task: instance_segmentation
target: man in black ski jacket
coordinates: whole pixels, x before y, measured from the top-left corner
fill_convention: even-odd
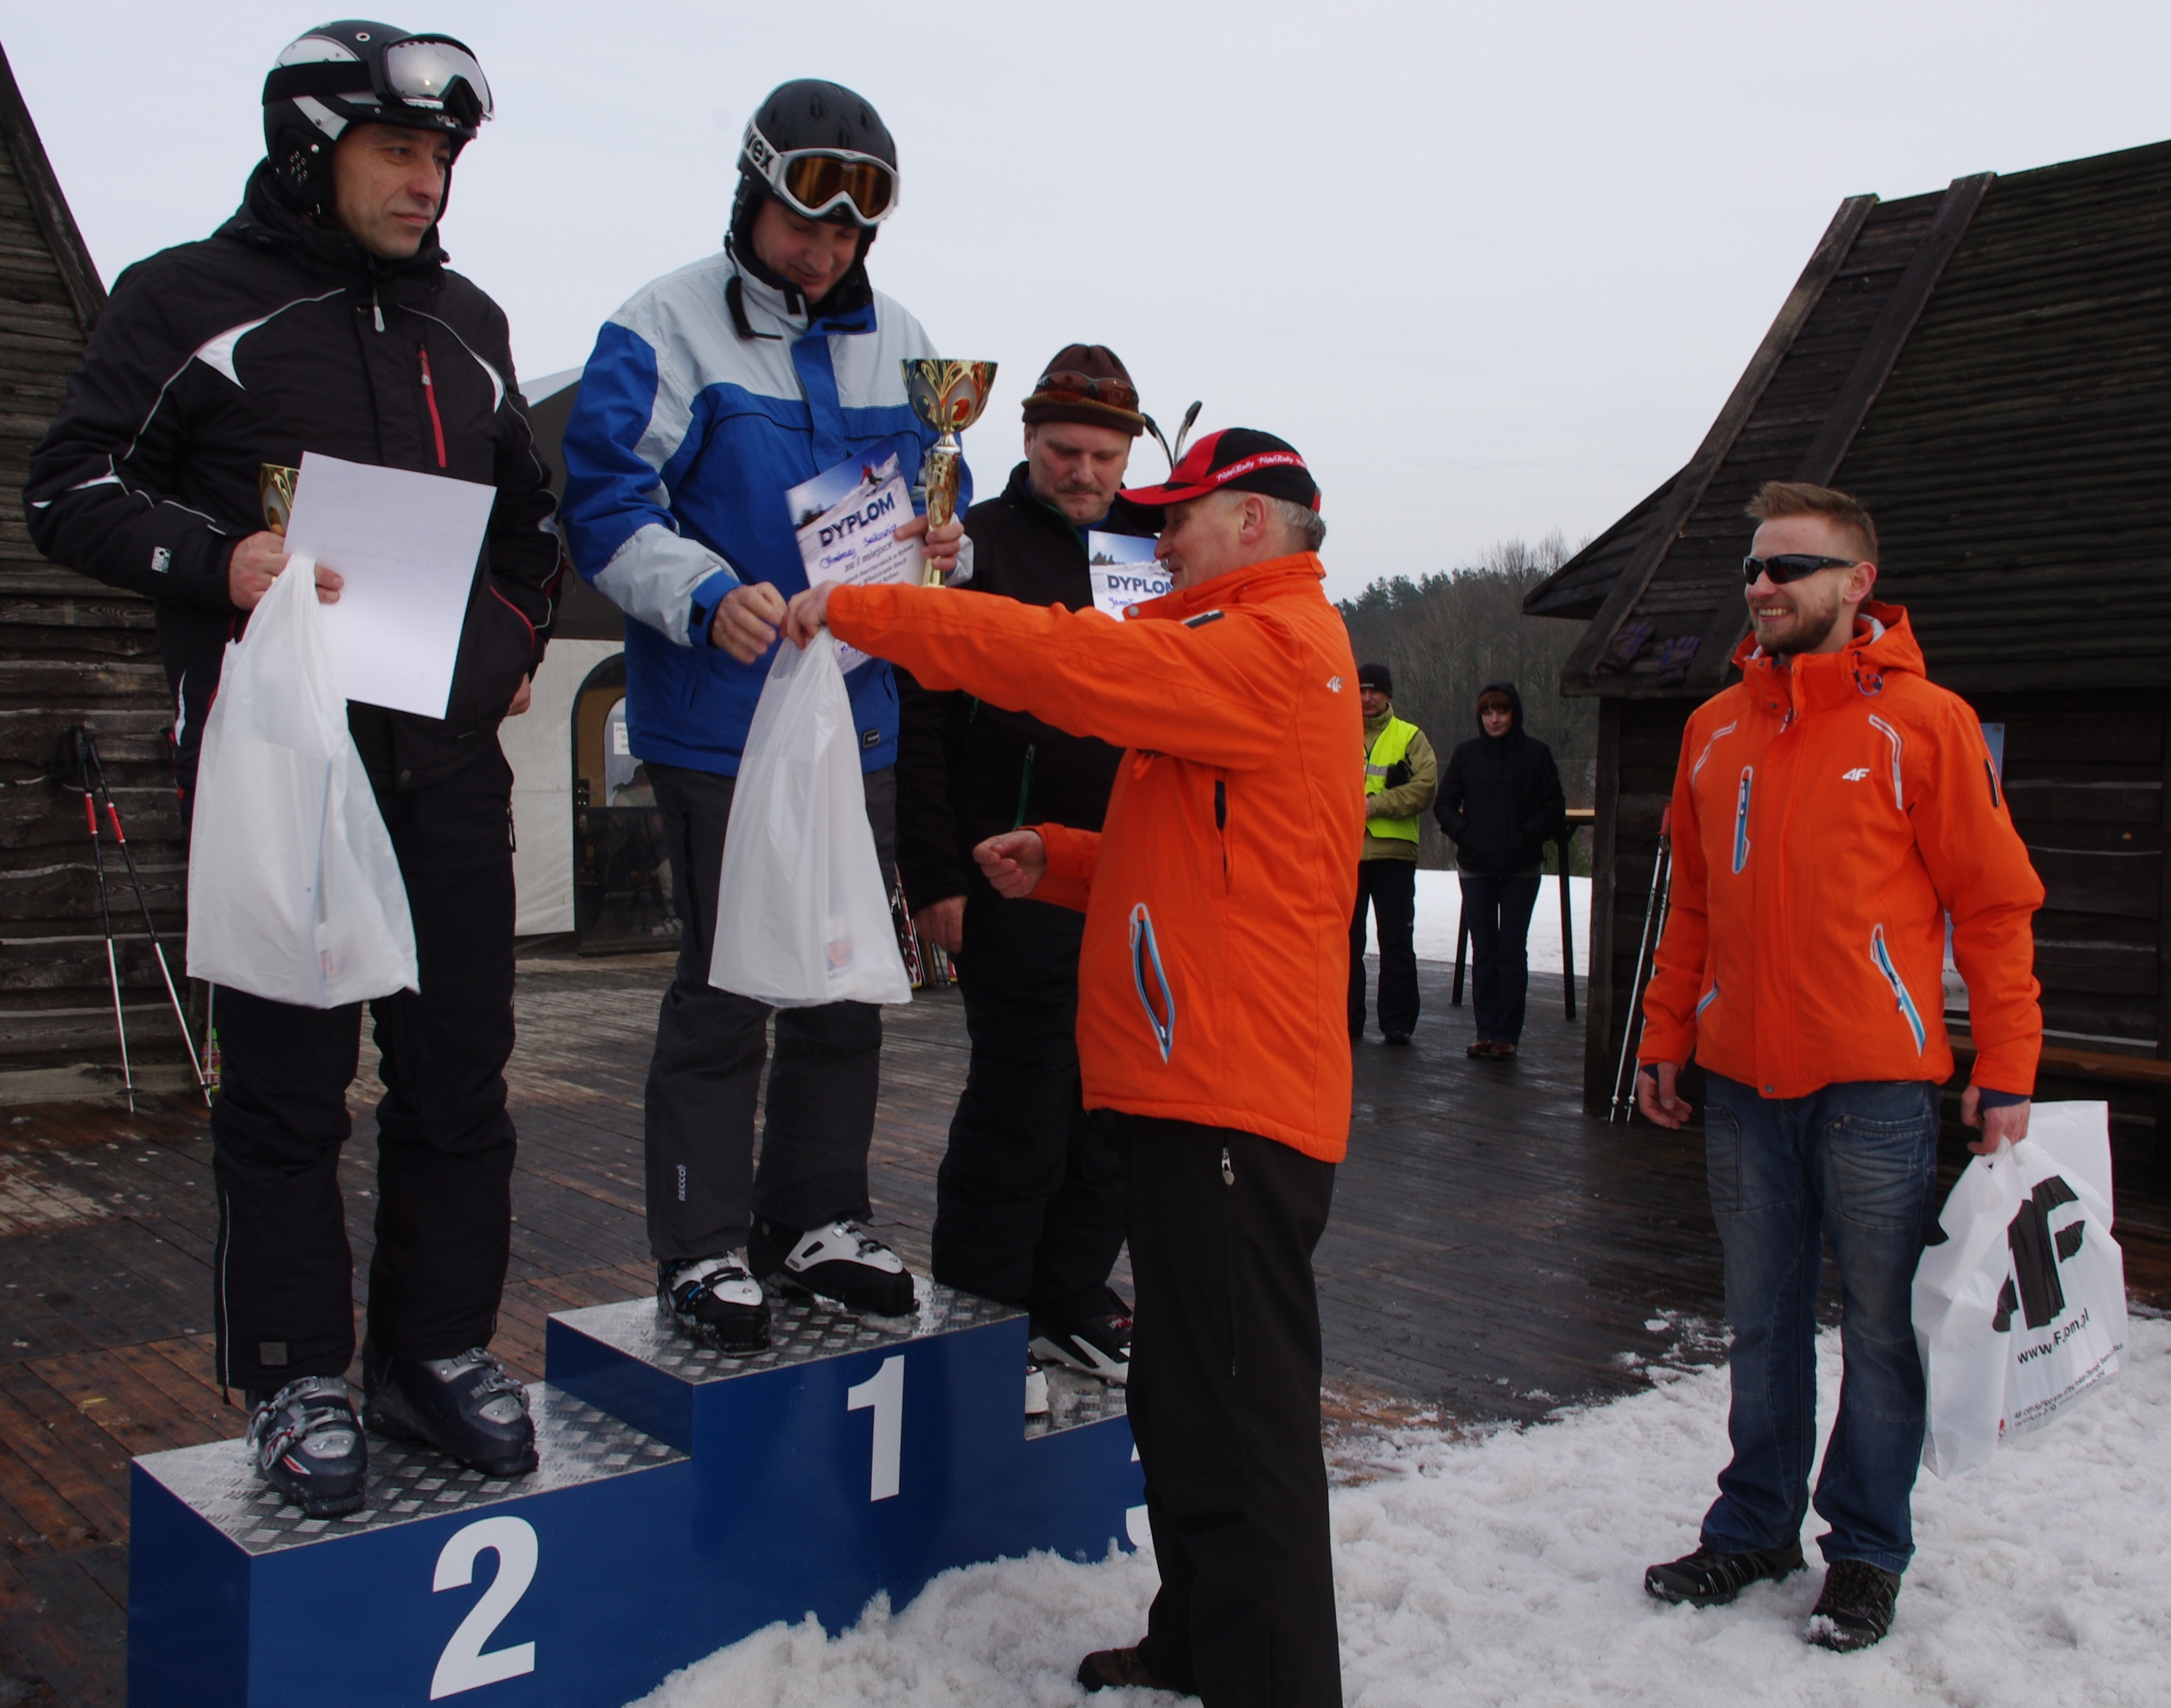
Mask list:
[[[523,710],[549,634],[560,562],[553,501],[514,376],[504,316],[488,296],[446,267],[437,231],[454,157],[490,111],[488,86],[470,52],[450,39],[350,22],[314,29],[281,51],[264,90],[267,157],[250,176],[242,208],[209,239],[162,252],[122,273],[50,431],[32,456],[25,495],[32,536],[48,558],[156,601],[158,638],[174,693],[179,779],[187,802],[224,651],[284,564],[283,541],[265,527],[258,483],[262,465],[298,466],[305,452],[490,485],[497,497],[470,592],[446,718],[351,704],[350,725],[399,857],[414,919],[421,988],[372,1003],[386,1095],[378,1106],[379,1192],[363,1354],[370,1427],[426,1440],[493,1475],[517,1475],[536,1462],[524,1394],[490,1353],[508,1255],[514,1134],[501,1072],[513,1045],[510,771],[495,735],[501,718]],[[244,1389],[259,1470],[313,1517],[352,1510],[362,1503],[367,1453],[345,1377],[353,1354],[351,1261],[336,1169],[358,1054],[360,1004],[315,1011],[222,988],[213,998],[224,1073],[212,1122],[220,1223],[212,1272],[219,1381]],[[318,570],[319,597],[335,600],[340,579],[331,565]]]
[[[1041,902],[999,897],[970,853],[981,840],[1033,821],[1099,829],[1122,758],[1118,749],[957,693],[928,693],[900,671],[899,870],[919,933],[957,958],[972,1045],[969,1068],[938,1175],[931,1269],[937,1282],[1031,1310],[1033,1353],[1119,1383],[1128,1374],[1129,1309],[1107,1283],[1125,1235],[1122,1160],[1102,1118],[1083,1109],[1075,1036],[1083,914]],[[1093,531],[1144,537],[1158,533],[1159,514],[1119,496],[1132,444],[1146,423],[1123,365],[1103,346],[1071,345],[1054,357],[1024,404],[1026,456],[1002,494],[967,512],[971,576],[961,590],[1081,610],[1094,603],[1086,537]]]
[[[1541,881],[1544,843],[1564,824],[1565,796],[1550,748],[1525,731],[1520,697],[1512,683],[1488,684],[1477,699],[1480,735],[1457,746],[1443,774],[1433,811],[1441,830],[1455,842],[1463,909],[1471,936],[1472,1004],[1477,1035],[1468,1053],[1504,1059],[1514,1056],[1524,1021],[1527,985],[1527,930]]]

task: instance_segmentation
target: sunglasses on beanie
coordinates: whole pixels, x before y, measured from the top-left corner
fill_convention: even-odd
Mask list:
[[[1137,410],[1139,395],[1131,385],[1116,379],[1096,377],[1065,369],[1044,373],[1036,384],[1034,395],[1064,397],[1078,401],[1087,401],[1127,411]]]

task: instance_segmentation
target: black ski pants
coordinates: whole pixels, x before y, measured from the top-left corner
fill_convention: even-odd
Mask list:
[[[1472,1005],[1477,1039],[1517,1043],[1525,1020],[1528,981],[1527,937],[1533,909],[1541,886],[1541,873],[1496,875],[1460,873],[1463,911],[1470,929]]]
[[[1208,1708],[1331,1708],[1342,1702],[1325,1465],[1321,1439],[1321,1330],[1311,1259],[1331,1209],[1334,1166],[1249,1132],[1120,1113],[1115,1118],[1126,1151],[1128,1226],[1137,1293],[1128,1411],[1140,1457],[1161,1587],[1152,1604],[1140,1659],[1156,1679],[1202,1697]]]
[[[1365,1020],[1367,907],[1376,920],[1380,961],[1377,1007],[1382,1033],[1407,1036],[1414,1031],[1419,1015],[1419,993],[1413,941],[1416,862],[1391,859],[1375,859],[1359,861],[1357,898],[1351,922],[1348,1017],[1352,1037],[1362,1035]]]
[[[732,905],[718,893],[735,777],[651,763],[646,768],[655,789],[683,930],[675,978],[663,997],[645,1096],[647,1217],[651,1253],[659,1263],[714,1256],[744,1246],[754,1217],[797,1231],[871,1215],[866,1172],[878,1092],[882,1023],[879,1004],[846,1003],[775,1010],[775,1058],[769,1069],[759,1172],[755,1170],[754,1118],[768,1049],[769,1005],[709,984],[718,912]],[[886,883],[894,860],[896,784],[892,768],[864,774],[868,811]]]
[[[410,900],[421,988],[369,1003],[386,1095],[378,1103],[378,1204],[366,1314],[370,1341],[389,1357],[421,1359],[454,1356],[492,1338],[507,1266],[515,1135],[502,1073],[513,1046],[514,896],[510,827],[511,771],[495,741],[473,763],[442,784],[379,798]],[[222,1384],[266,1393],[303,1375],[345,1375],[354,1354],[352,1261],[338,1174],[340,1148],[351,1132],[346,1093],[358,1068],[360,1003],[319,1011],[218,988],[213,1000],[223,1072],[211,1122],[219,1218],[213,1272],[217,1364]]]
[[[1123,1168],[1107,1112],[1087,1113],[1082,1105],[1075,1033],[1083,913],[1028,899],[1005,900],[976,874],[967,898],[962,950],[957,960],[972,1054],[937,1178],[937,1207],[932,1237],[932,1276],[942,1284],[1019,1307],[1059,1327],[1125,1309],[1107,1283],[1123,1240]]]

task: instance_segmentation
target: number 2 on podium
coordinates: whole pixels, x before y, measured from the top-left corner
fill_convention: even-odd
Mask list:
[[[479,1555],[491,1550],[498,1555],[497,1574],[450,1638],[435,1668],[430,1693],[433,1701],[534,1672],[536,1645],[531,1641],[485,1653],[483,1646],[524,1594],[534,1577],[539,1555],[539,1539],[531,1523],[516,1516],[495,1516],[467,1525],[449,1538],[437,1562],[432,1585],[434,1593],[469,1586]]]
[[[902,1354],[887,1357],[875,1375],[847,1390],[847,1411],[873,1410],[869,1500],[871,1503],[898,1496],[900,1488],[903,1405],[905,1360]]]

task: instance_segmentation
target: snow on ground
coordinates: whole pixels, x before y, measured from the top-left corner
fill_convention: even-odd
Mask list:
[[[1461,901],[1458,875],[1453,871],[1420,870],[1418,877],[1413,940],[1418,959],[1451,963],[1455,959]],[[1557,976],[1563,965],[1557,877],[1546,876],[1534,910],[1528,940],[1529,963],[1533,974],[1547,971]],[[1590,879],[1570,877],[1573,924],[1579,976],[1589,975],[1588,934],[1590,904]],[[1370,958],[1376,961],[1376,945]]]
[[[1654,1370],[1655,1389],[1529,1428],[1456,1439],[1425,1429],[1395,1432],[1364,1457],[1386,1474],[1332,1496],[1345,1689],[1351,1708],[1509,1704],[1600,1708],[1885,1708],[1885,1705],[2118,1708],[2171,1701],[2171,1321],[2135,1320],[2127,1372],[2062,1422],[2006,1449],[1982,1472],[1949,1485],[1923,1474],[1915,1497],[1917,1550],[1891,1636],[1875,1651],[1845,1657],[1807,1646],[1798,1635],[1820,1584],[1814,1515],[1804,1534],[1812,1569],[1719,1609],[1663,1609],[1641,1591],[1643,1566],[1692,1547],[1723,1450],[1725,1370]],[[647,1708],[779,1708],[865,1703],[968,1708],[1084,1703],[1072,1673],[1085,1651],[1136,1641],[1156,1581],[1149,1554],[1081,1566],[1046,1555],[945,1573],[901,1613],[876,1602],[855,1628],[832,1640],[812,1624],[770,1627],[675,1675],[645,1700]],[[1822,1341],[1820,1429],[1828,1429],[1840,1375],[1836,1334]],[[1144,1695],[1101,1702],[1169,1703]]]

